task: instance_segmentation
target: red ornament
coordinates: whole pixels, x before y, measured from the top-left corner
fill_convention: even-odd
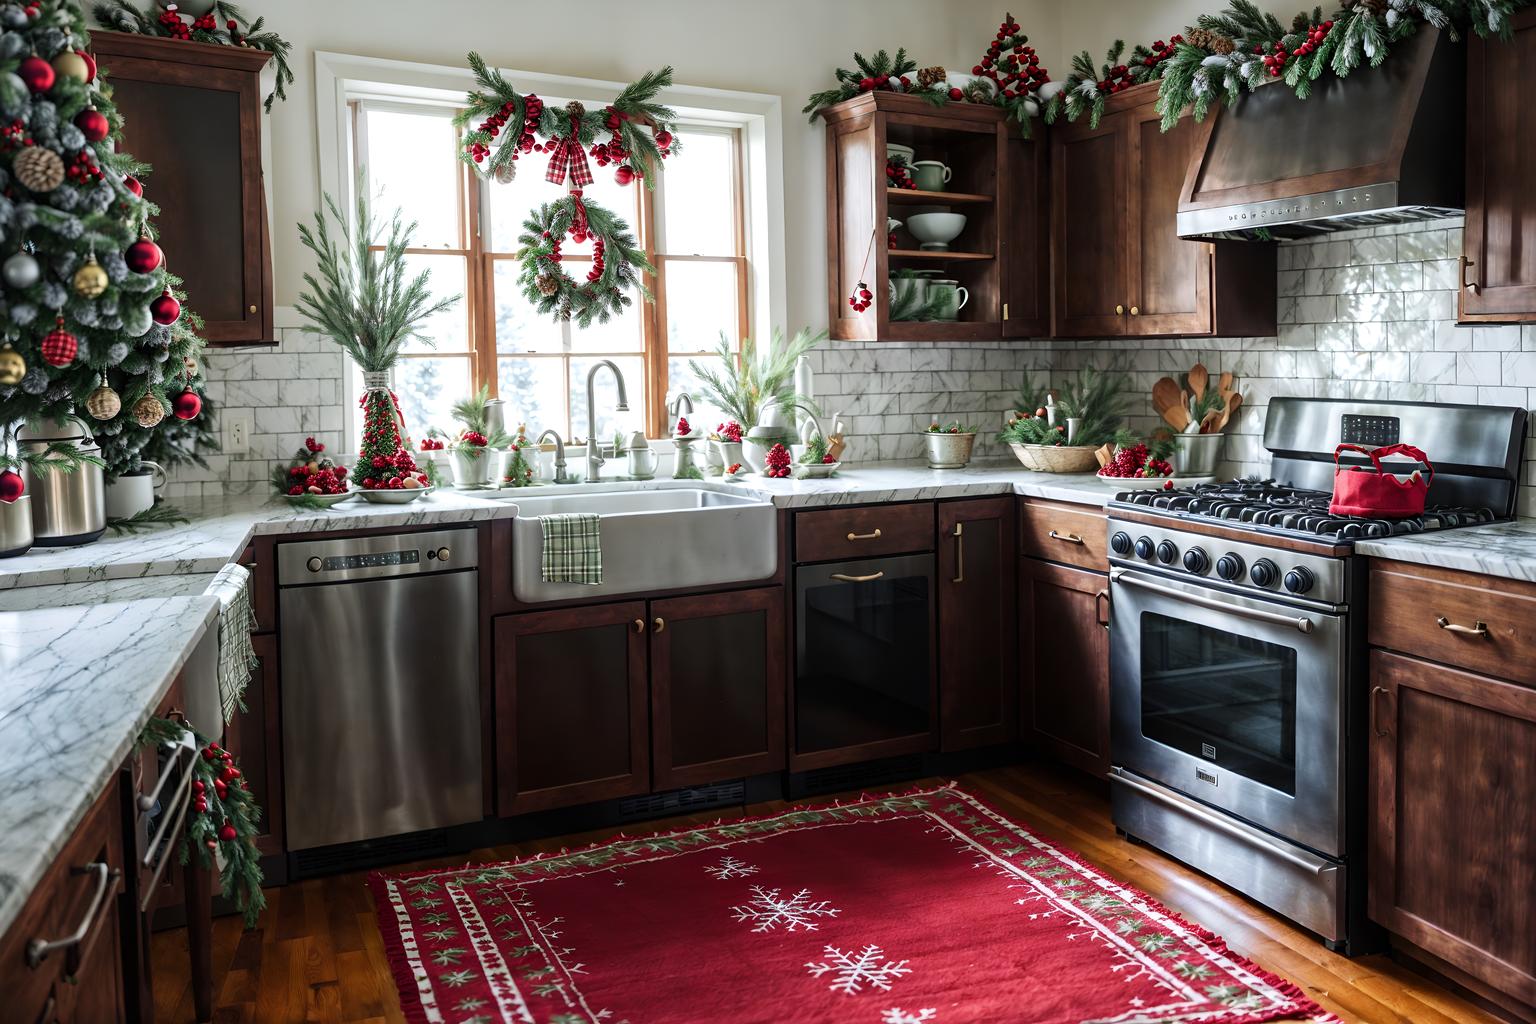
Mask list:
[[[74,52],[84,61],[87,69],[86,82],[88,84],[96,80],[98,70],[98,65],[95,59],[89,52],[82,50],[78,50]]]
[[[80,113],[75,120],[75,124],[85,136],[88,141],[93,143],[105,140],[110,135],[110,123],[106,116],[92,108],[88,108]]]
[[[75,336],[63,329],[61,320],[60,325],[46,335],[41,342],[41,350],[44,361],[55,367],[64,367],[73,362],[78,352],[78,342]]]
[[[11,504],[25,493],[25,483],[23,477],[13,469],[7,469],[0,473],[0,502]]]
[[[125,252],[125,259],[130,270],[137,273],[151,273],[160,267],[163,261],[163,252],[157,244],[147,237],[143,237],[131,244]]]
[[[233,842],[238,838],[238,834],[233,824],[225,823],[219,831],[219,839],[225,842]]]
[[[634,180],[635,174],[633,169],[627,165],[621,165],[616,169],[615,176],[616,182],[621,185],[628,185]]]
[[[125,188],[136,196],[142,197],[144,189],[142,183],[136,178],[130,175],[125,177],[123,181]]]
[[[173,400],[173,414],[181,420],[192,420],[201,413],[202,399],[194,392],[187,390],[177,395]]]
[[[32,92],[37,93],[47,92],[55,83],[56,73],[50,63],[34,55],[23,59],[17,69],[17,73]]]
[[[181,315],[181,305],[167,288],[160,296],[151,301],[149,305],[152,318],[157,324],[168,325],[175,323]]]

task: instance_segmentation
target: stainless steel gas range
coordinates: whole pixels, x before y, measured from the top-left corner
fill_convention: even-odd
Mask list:
[[[1367,693],[1363,561],[1350,556],[1354,539],[1476,525],[1513,516],[1526,418],[1525,409],[1276,398],[1269,406],[1264,442],[1273,457],[1273,479],[1119,494],[1109,505],[1113,626],[1111,638],[1112,788],[1114,822],[1121,832],[1169,853],[1319,934],[1333,949],[1359,950],[1364,934],[1364,802]],[[1342,442],[1381,447],[1401,440],[1427,451],[1437,467],[1425,516],[1400,520],[1375,520],[1329,515],[1335,446]]]

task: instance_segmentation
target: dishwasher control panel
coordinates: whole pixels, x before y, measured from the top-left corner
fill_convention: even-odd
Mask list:
[[[473,528],[402,534],[387,534],[345,539],[308,541],[281,544],[277,546],[278,585],[285,586],[393,577],[477,568],[477,533]]]

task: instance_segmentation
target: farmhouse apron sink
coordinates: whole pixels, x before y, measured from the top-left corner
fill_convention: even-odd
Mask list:
[[[711,586],[759,580],[772,576],[778,568],[777,516],[771,503],[743,496],[688,488],[564,494],[525,498],[501,493],[519,508],[514,522],[513,579],[515,597],[522,602],[541,602]],[[543,542],[539,516],[595,512],[599,517],[604,582],[595,585],[542,582],[540,566]]]

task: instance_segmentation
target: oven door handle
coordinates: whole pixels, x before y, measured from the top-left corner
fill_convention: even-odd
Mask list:
[[[1222,601],[1159,584],[1130,574],[1129,570],[1118,569],[1111,572],[1111,582],[1132,586],[1212,610],[1225,612],[1267,623],[1293,628],[1303,634],[1311,634],[1314,630],[1314,623],[1310,618],[1283,614]]]

